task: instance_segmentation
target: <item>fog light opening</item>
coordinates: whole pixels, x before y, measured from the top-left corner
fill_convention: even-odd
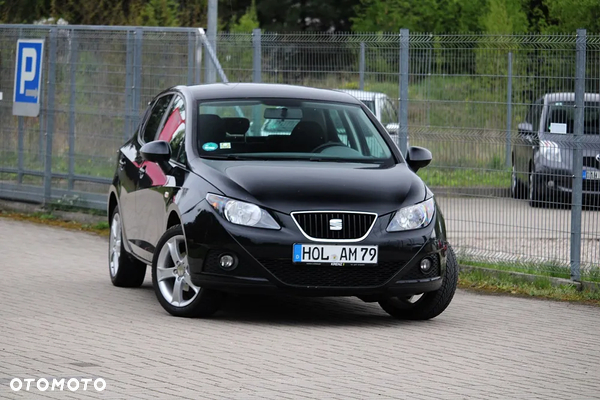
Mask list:
[[[237,259],[234,255],[228,254],[224,254],[220,256],[219,261],[220,267],[225,270],[229,271],[235,269],[237,265]]]
[[[425,258],[421,260],[420,267],[421,272],[425,274],[429,272],[431,270],[432,266],[433,265],[431,260],[429,258]]]

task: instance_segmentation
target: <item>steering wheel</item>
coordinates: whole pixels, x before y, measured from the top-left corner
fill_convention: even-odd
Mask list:
[[[315,153],[320,152],[325,149],[327,148],[339,146],[343,146],[346,147],[343,144],[335,142],[328,142],[323,144],[322,144],[315,148],[312,152]]]

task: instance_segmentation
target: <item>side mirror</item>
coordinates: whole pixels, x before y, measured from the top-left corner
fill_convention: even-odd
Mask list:
[[[385,128],[389,133],[391,135],[397,134],[399,129],[398,130],[399,126],[398,123],[388,123],[385,127]]]
[[[170,170],[170,166],[169,161],[171,157],[171,148],[169,143],[165,141],[160,140],[154,141],[144,144],[140,150],[141,156],[146,161],[157,163],[166,173]]]
[[[518,130],[520,134],[524,134],[528,135],[533,133],[533,127],[531,123],[523,122],[525,123],[522,123],[518,124]]]
[[[408,149],[406,159],[408,166],[416,173],[420,169],[425,167],[431,163],[432,159],[432,153],[428,150],[422,147],[414,146]]]

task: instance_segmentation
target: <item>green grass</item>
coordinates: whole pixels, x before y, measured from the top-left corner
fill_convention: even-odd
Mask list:
[[[418,174],[429,187],[478,187],[501,188],[510,188],[510,171],[486,170],[455,168],[443,169],[432,167],[428,167],[418,171]]]
[[[600,291],[584,290],[580,290],[573,284],[553,285],[548,277],[541,276],[533,281],[529,281],[517,276],[511,275],[509,272],[503,273],[490,274],[482,270],[471,270],[469,271],[461,271],[459,275],[459,287],[463,289],[481,292],[497,294],[507,294],[528,297],[532,297],[552,300],[584,303],[593,305],[600,306]]]
[[[556,262],[548,262],[536,264],[532,263],[520,264],[503,263],[501,262],[495,263],[475,261],[459,257],[459,263],[463,265],[486,268],[495,270],[511,272],[516,272],[547,277],[551,277],[567,279],[571,279],[571,272],[569,267],[560,264]],[[600,268],[596,267],[582,271],[581,278],[586,281],[591,282],[600,282]]]

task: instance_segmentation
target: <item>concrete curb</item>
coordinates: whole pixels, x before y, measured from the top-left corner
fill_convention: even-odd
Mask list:
[[[479,271],[491,276],[498,276],[507,275],[524,280],[528,282],[534,282],[540,279],[548,280],[553,287],[568,286],[575,286],[578,290],[595,291],[593,292],[600,291],[600,283],[594,282],[578,282],[567,279],[547,276],[529,274],[525,273],[510,271],[492,269],[488,268],[464,265],[460,264],[458,270],[466,272]]]
[[[83,224],[95,224],[107,221],[107,217],[80,212],[73,212],[56,210],[52,210],[51,213],[58,218],[65,221],[72,221]],[[13,201],[0,200],[0,211],[23,213],[29,214],[38,213],[49,213],[49,211],[39,204]]]
[[[473,197],[490,197],[511,198],[511,193],[510,188],[501,188],[479,187],[430,187],[430,189],[436,196],[445,197],[460,197],[464,196]]]

